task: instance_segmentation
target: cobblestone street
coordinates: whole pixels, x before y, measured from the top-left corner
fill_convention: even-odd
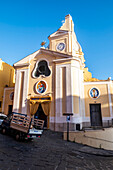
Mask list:
[[[105,169],[106,170],[112,170],[113,168],[113,151],[107,151],[98,149],[94,149],[90,147],[70,142],[64,141],[62,139],[62,133],[53,132],[49,130],[45,130],[41,138],[37,140],[20,142],[15,141],[14,138],[0,134],[0,169],[3,170],[35,170],[97,170],[97,169],[101,170]]]

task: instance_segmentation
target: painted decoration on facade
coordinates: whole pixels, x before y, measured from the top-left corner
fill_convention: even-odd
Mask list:
[[[93,88],[91,89],[89,95],[90,93],[90,97],[95,99],[99,97],[99,90],[97,88]]]
[[[44,81],[42,80],[36,83],[36,92],[41,94],[44,93],[47,89],[47,83]]]

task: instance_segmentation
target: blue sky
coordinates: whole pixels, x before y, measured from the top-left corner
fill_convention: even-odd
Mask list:
[[[113,80],[113,17],[113,1],[111,0],[64,0],[47,0],[19,0],[14,1],[12,0],[8,0],[4,1],[0,0],[0,57],[4,61],[12,65],[19,60],[32,53],[40,48],[40,44],[43,40],[48,42],[47,37],[58,29],[62,24],[62,20],[66,19],[64,15],[71,14],[75,25],[75,31],[78,41],[83,49],[84,55],[86,61],[85,63],[86,65],[92,73],[93,77],[100,79],[106,79],[110,76]]]

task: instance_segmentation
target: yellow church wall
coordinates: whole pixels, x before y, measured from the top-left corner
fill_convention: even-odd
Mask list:
[[[75,57],[76,53],[79,54],[81,52],[81,48],[78,42],[77,43],[77,39],[74,31],[74,24],[72,20],[72,17],[70,15],[66,15],[68,16],[65,16],[65,22],[63,24],[56,32],[49,36],[49,38],[48,38],[50,42],[50,50],[57,51],[57,44],[61,43],[65,43],[65,49],[61,51],[58,52],[63,53],[64,53],[72,55],[73,53]]]
[[[53,64],[51,58],[51,57],[46,55],[46,56],[42,54],[40,55],[35,58],[30,63],[30,68],[29,73],[30,71],[29,84],[29,93],[31,93],[31,95],[40,95],[34,92],[36,91],[33,89],[33,86],[38,82],[36,81],[45,80],[47,82],[48,86],[46,93],[51,93],[52,92],[51,85],[52,81],[51,83],[52,78],[52,74],[53,70],[52,68]],[[41,60],[45,60],[49,62],[49,67],[51,71],[51,75],[47,77],[40,76],[39,78],[33,78],[32,73],[35,67],[36,62],[40,61]]]
[[[64,53],[72,55],[72,49],[73,51],[72,47],[73,49],[72,42],[72,37],[75,41],[76,43],[76,38],[74,32],[72,35],[71,33],[69,37],[68,33],[67,35],[63,35],[55,37],[50,39],[50,48],[48,49],[55,51],[57,51],[61,53]],[[64,43],[65,45],[65,49],[61,51],[58,51],[57,49],[57,45],[60,43]]]
[[[30,94],[30,96],[39,96],[48,95],[52,97],[51,106],[51,116],[54,116],[55,110],[54,104],[55,100],[54,99],[55,93],[54,95],[55,89],[54,91],[55,85],[55,76],[54,78],[55,72],[55,67],[53,61],[52,63],[53,57],[53,56],[41,54],[39,55],[32,60],[31,61],[30,66],[30,70],[29,74],[30,72],[29,83],[29,87],[28,94]],[[32,73],[35,67],[36,62],[42,60],[43,60],[43,59],[49,62],[49,67],[51,71],[51,72],[50,76],[47,77],[41,76],[38,78],[33,78]],[[41,95],[41,94],[36,93],[35,88],[36,83],[39,81],[42,80],[46,81],[47,85],[47,89],[45,93]]]
[[[56,65],[61,65],[66,64],[64,65],[71,64],[72,61],[69,59],[68,61],[67,58],[63,58],[66,60],[61,60],[58,59],[63,59],[62,56],[51,54],[44,53],[42,48],[41,53],[38,53],[31,61],[30,59],[30,64],[29,66],[22,66],[22,63],[21,62],[19,66],[16,66],[16,68],[19,72],[21,71],[20,77],[22,73],[22,70],[29,70],[29,82],[28,94],[27,98],[29,101],[30,97],[36,96],[35,97],[48,95],[52,97],[51,106],[50,116],[53,117],[55,116],[55,112],[56,108],[55,103],[55,81],[56,69]],[[41,61],[39,60],[44,60],[48,61],[50,70],[51,70],[51,75],[47,77],[41,76],[39,78],[35,78],[32,76],[34,68],[35,68],[37,62]],[[43,80],[47,82],[48,87],[45,93],[41,94],[43,95],[37,93],[35,89],[35,86],[38,81],[41,81],[39,80]],[[21,112],[22,108],[21,107],[22,103],[22,99],[23,93],[22,88],[20,88],[19,107],[18,112]],[[27,113],[29,113],[29,105],[28,103],[27,109]],[[20,86],[22,86],[23,78],[21,78],[21,81]],[[59,60],[60,61],[54,62],[57,60]],[[48,52],[50,53],[52,51]],[[24,65],[24,62],[23,64]]]
[[[15,79],[15,72],[13,67],[6,63],[1,60],[3,59],[0,59],[0,97],[1,105],[0,112],[2,112],[3,100],[4,88],[7,84],[8,87],[14,87]]]
[[[0,101],[1,103],[0,112],[2,112],[3,98],[3,95],[4,87],[0,87]]]
[[[92,104],[101,103],[101,109],[102,117],[109,117],[110,115],[110,108],[109,103],[108,88],[108,84],[92,84],[88,85],[90,84],[86,84],[84,85],[84,89],[85,105],[85,115],[86,117],[90,117],[90,108],[89,104]],[[89,96],[89,92],[91,88],[92,88],[95,87],[99,90],[100,94],[100,96],[96,99],[94,99]]]
[[[112,112],[113,110],[113,82],[111,80],[110,83],[110,89],[111,97],[111,101],[112,103],[111,102],[112,108]]]
[[[0,81],[0,87],[7,85],[10,86],[14,86],[15,81],[14,78],[14,68],[11,66],[4,62],[2,64],[3,69],[0,70],[0,79],[4,81]]]
[[[84,75],[83,73],[84,77],[84,81],[88,81],[91,80],[92,76],[91,72],[89,72],[87,67],[85,68],[84,69],[84,73],[83,71]]]
[[[62,36],[57,36],[56,38],[52,39],[50,39],[50,50],[57,51],[57,47],[58,44],[62,42],[63,43],[65,43],[65,49],[61,51],[59,51],[57,52],[66,53],[69,51],[68,44],[68,36],[66,35]]]

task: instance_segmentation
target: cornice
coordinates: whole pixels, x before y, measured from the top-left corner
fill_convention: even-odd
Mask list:
[[[83,82],[84,85],[89,85],[96,84],[94,85],[99,84],[110,84],[112,82],[108,81],[94,81],[90,82]]]
[[[30,63],[23,63],[21,64],[16,64],[12,65],[15,67],[13,68],[18,67],[25,67],[30,65]]]
[[[62,36],[63,35],[68,34],[69,31],[63,30],[57,30],[57,31],[50,35],[48,38],[48,39],[52,38],[51,39],[58,36]]]
[[[42,53],[43,52],[47,54],[51,54],[51,55],[63,57],[68,58],[72,57],[73,56],[68,54],[57,52],[58,51],[54,51],[47,49],[42,48],[40,49]]]
[[[80,62],[80,60],[81,59],[77,58],[69,57],[71,58],[58,59],[52,61],[56,63],[59,62],[71,60],[75,60]]]

